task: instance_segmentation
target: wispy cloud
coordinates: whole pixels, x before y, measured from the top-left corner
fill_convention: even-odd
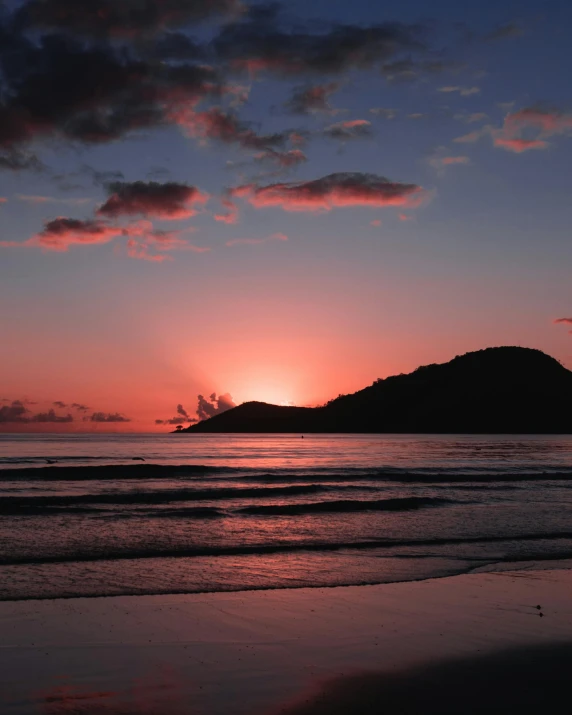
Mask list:
[[[480,88],[475,86],[470,87],[452,86],[444,86],[437,89],[442,93],[458,93],[462,96],[471,96],[480,93]]]
[[[334,208],[358,206],[371,207],[384,207],[391,206],[413,208],[420,206],[429,199],[431,194],[418,185],[395,182],[380,176],[355,172],[333,174],[311,181],[283,183],[277,183],[265,186],[253,184],[240,186],[232,190],[233,196],[244,198],[255,208],[278,207],[286,211],[301,212],[329,211]]]
[[[273,242],[284,242],[288,240],[288,237],[282,233],[275,233],[265,238],[256,239],[254,238],[244,238],[232,239],[226,242],[226,246],[230,247],[242,245],[252,246],[265,244]]]

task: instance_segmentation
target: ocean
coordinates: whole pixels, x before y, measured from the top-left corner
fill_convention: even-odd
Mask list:
[[[572,436],[394,435],[82,435],[9,435],[0,435],[0,600],[13,600],[250,590],[371,584],[426,579],[476,571],[552,567],[572,558]]]

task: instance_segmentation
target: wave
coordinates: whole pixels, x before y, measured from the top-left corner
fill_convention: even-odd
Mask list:
[[[254,483],[313,481],[334,483],[340,481],[388,481],[410,483],[473,483],[542,481],[547,480],[561,481],[572,480],[572,470],[558,465],[551,466],[545,465],[537,469],[530,467],[519,469],[512,467],[505,469],[477,467],[473,468],[408,469],[393,467],[368,468],[350,467],[333,468],[329,467],[303,468],[299,470],[278,468],[271,470],[249,467],[237,467],[189,464],[176,465],[170,464],[128,464],[105,465],[69,465],[65,466],[49,465],[15,468],[0,468],[0,482],[17,480],[34,481],[82,481],[156,479],[199,479],[207,477],[212,480],[221,479],[227,480],[235,478]]]
[[[48,496],[3,497],[0,501],[0,514],[11,515],[48,512],[57,513],[69,507],[76,513],[90,510],[79,508],[88,505],[120,505],[163,504],[192,501],[210,501],[229,500],[243,498],[258,499],[351,491],[375,491],[375,487],[347,486],[328,487],[323,485],[310,484],[273,487],[236,487],[205,489],[190,489],[134,491],[112,493]]]
[[[110,551],[78,551],[71,553],[56,554],[41,556],[15,556],[5,555],[0,558],[0,565],[27,565],[53,563],[63,563],[132,560],[138,559],[206,557],[262,555],[299,552],[316,552],[355,551],[412,547],[428,547],[473,544],[502,543],[515,543],[525,541],[545,541],[572,540],[572,532],[546,532],[505,535],[496,535],[468,537],[439,537],[431,539],[396,539],[382,538],[364,541],[316,542],[290,542],[270,544],[266,543],[219,546],[185,547],[165,549],[141,548],[132,547]],[[502,561],[500,557],[487,559],[491,561]],[[515,560],[512,555],[509,560]],[[416,555],[411,557],[420,558]]]
[[[295,515],[321,513],[376,511],[408,511],[433,506],[438,506],[456,503],[453,500],[427,497],[406,497],[377,500],[350,500],[328,501],[309,503],[298,503],[273,505],[258,505],[246,507],[237,510],[238,513],[254,515]]]

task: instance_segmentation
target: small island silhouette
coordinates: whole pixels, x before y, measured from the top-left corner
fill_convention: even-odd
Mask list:
[[[177,431],[177,433],[494,433],[536,433],[543,434],[572,433],[572,374],[555,359],[539,350],[519,347],[496,347],[463,354],[446,363],[421,366],[412,372],[377,380],[370,386],[350,395],[342,395],[319,407],[287,407],[258,402],[247,402],[224,413]]]

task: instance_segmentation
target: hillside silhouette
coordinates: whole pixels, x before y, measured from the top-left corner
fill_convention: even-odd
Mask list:
[[[421,366],[413,372],[377,380],[370,386],[355,393],[341,396],[320,407],[311,408],[278,406],[259,402],[249,402],[181,431],[187,433],[242,433],[249,432],[272,433],[559,433],[572,433],[572,374],[555,359],[538,350],[518,347],[497,347],[464,354],[446,363]]]

